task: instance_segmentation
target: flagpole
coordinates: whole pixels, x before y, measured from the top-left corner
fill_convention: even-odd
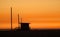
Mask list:
[[[12,29],[12,6],[11,8],[11,31]]]

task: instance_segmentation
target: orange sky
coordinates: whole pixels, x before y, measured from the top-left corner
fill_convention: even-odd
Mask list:
[[[56,28],[60,28],[60,0],[0,0],[0,29],[4,29],[8,28],[6,29],[10,28],[10,8],[12,5],[13,11],[13,28],[19,27],[18,26],[17,14],[19,13],[22,18],[23,22],[29,22],[30,24],[30,28],[33,29],[41,29],[44,28],[42,29],[46,28],[46,29],[50,28],[48,29],[53,28],[51,29]]]

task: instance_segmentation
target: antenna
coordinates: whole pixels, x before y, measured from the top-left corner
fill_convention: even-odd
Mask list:
[[[12,29],[12,6],[11,8],[11,31]]]
[[[22,23],[22,19],[21,15],[22,16],[20,11],[20,17],[18,12],[18,27],[20,27],[20,24]]]
[[[18,27],[20,27],[20,25],[19,24],[22,23],[22,16],[19,20],[19,13],[18,15]],[[21,18],[21,22],[20,20]]]
[[[18,16],[18,28],[19,26],[19,22],[20,24],[19,19],[19,13]]]

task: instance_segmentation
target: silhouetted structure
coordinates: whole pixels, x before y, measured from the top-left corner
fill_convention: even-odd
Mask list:
[[[21,30],[24,31],[30,30],[29,25],[29,23],[21,23]]]
[[[18,16],[18,28],[20,28],[19,21],[19,13]]]
[[[12,29],[12,6],[11,8],[11,31]]]
[[[19,13],[18,16],[18,29],[21,29],[23,31],[25,31],[30,30],[29,25],[29,23],[23,23],[22,21],[22,17],[21,19],[21,23],[19,20]],[[21,25],[21,28],[20,27]]]

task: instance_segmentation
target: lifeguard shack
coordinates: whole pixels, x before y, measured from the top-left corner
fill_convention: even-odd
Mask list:
[[[22,23],[22,19],[21,17],[21,22],[19,22],[19,13],[18,15],[18,25],[19,23],[18,27],[19,26],[21,31],[26,31],[30,30],[29,24],[31,23],[23,22]]]
[[[21,30],[26,31],[26,30],[30,30],[29,25],[29,23],[21,23]]]

